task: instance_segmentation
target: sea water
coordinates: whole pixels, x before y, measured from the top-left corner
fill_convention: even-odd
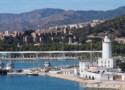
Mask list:
[[[109,90],[107,89],[90,89],[84,88],[84,85],[80,83],[71,81],[65,80],[54,78],[53,78],[46,76],[18,76],[14,75],[14,76],[9,75],[7,76],[0,76],[0,90]],[[27,68],[36,67],[43,66],[44,62],[45,61],[14,61],[15,67],[17,69]],[[72,60],[63,60],[59,61],[55,60],[50,62],[53,66],[66,65],[71,65],[78,64],[78,61]],[[4,63],[6,63],[5,61]]]

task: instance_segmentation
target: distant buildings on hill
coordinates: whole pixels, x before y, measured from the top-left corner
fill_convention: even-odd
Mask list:
[[[69,28],[70,29],[77,28],[81,28],[85,27],[89,25],[92,27],[93,27],[99,24],[104,22],[104,20],[92,20],[94,21],[81,23],[73,24],[65,25],[52,27],[48,28],[51,29],[64,28]]]
[[[23,43],[29,44],[30,43],[34,43],[34,45],[40,45],[42,43],[47,43],[52,42],[50,43],[54,42],[59,43],[63,43],[71,45],[81,45],[81,42],[79,42],[79,37],[78,37],[74,35],[73,34],[72,30],[71,29],[83,28],[84,27],[90,25],[92,27],[93,27],[99,24],[104,22],[105,21],[98,20],[94,20],[91,22],[81,23],[75,24],[65,25],[53,27],[51,27],[47,29],[40,29],[33,32],[29,35],[30,34],[26,34],[25,32],[20,33],[22,32],[17,32],[15,31],[11,33],[8,31],[3,32],[5,33],[0,33],[0,40],[4,40],[5,37],[10,37],[8,36],[12,37],[17,38],[19,42],[18,45],[18,46]]]

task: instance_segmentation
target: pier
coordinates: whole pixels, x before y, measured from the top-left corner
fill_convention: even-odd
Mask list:
[[[1,59],[4,60],[9,60],[7,59],[16,60],[34,60],[38,59],[42,60],[42,59],[46,60],[47,59],[52,59],[50,60],[55,59],[77,59],[82,58],[84,54],[88,54],[90,58],[90,55],[96,53],[100,54],[103,52],[101,51],[0,51]]]

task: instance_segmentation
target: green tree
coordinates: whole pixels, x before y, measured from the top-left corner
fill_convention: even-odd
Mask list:
[[[28,30],[24,31],[24,34],[22,35],[27,36],[31,36],[31,33],[36,32],[33,30]]]
[[[119,68],[123,71],[125,71],[125,61],[123,64],[123,62],[119,64]]]
[[[9,37],[5,37],[3,41],[4,43],[9,44],[14,44],[15,40],[14,37],[8,36]]]

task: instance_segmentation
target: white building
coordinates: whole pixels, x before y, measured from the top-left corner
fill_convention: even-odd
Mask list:
[[[80,62],[79,65],[79,71],[80,77],[93,80],[116,80],[117,75],[119,78],[120,76],[120,80],[125,80],[125,74],[118,74],[120,73],[119,69],[115,68],[116,66],[116,61],[113,57],[112,59],[112,48],[111,41],[108,36],[107,33],[104,38],[103,44],[102,47],[102,58],[99,58],[97,64],[95,61],[94,63],[88,62]]]
[[[8,35],[10,33],[7,31],[5,31],[5,35]]]
[[[105,73],[106,72],[111,70],[106,68],[101,67],[97,67],[93,66],[93,64],[89,62],[80,62],[79,65],[79,69],[80,77],[88,79],[97,80],[113,80],[113,75]]]
[[[68,44],[72,44],[72,38],[70,37],[69,36],[69,40]]]

